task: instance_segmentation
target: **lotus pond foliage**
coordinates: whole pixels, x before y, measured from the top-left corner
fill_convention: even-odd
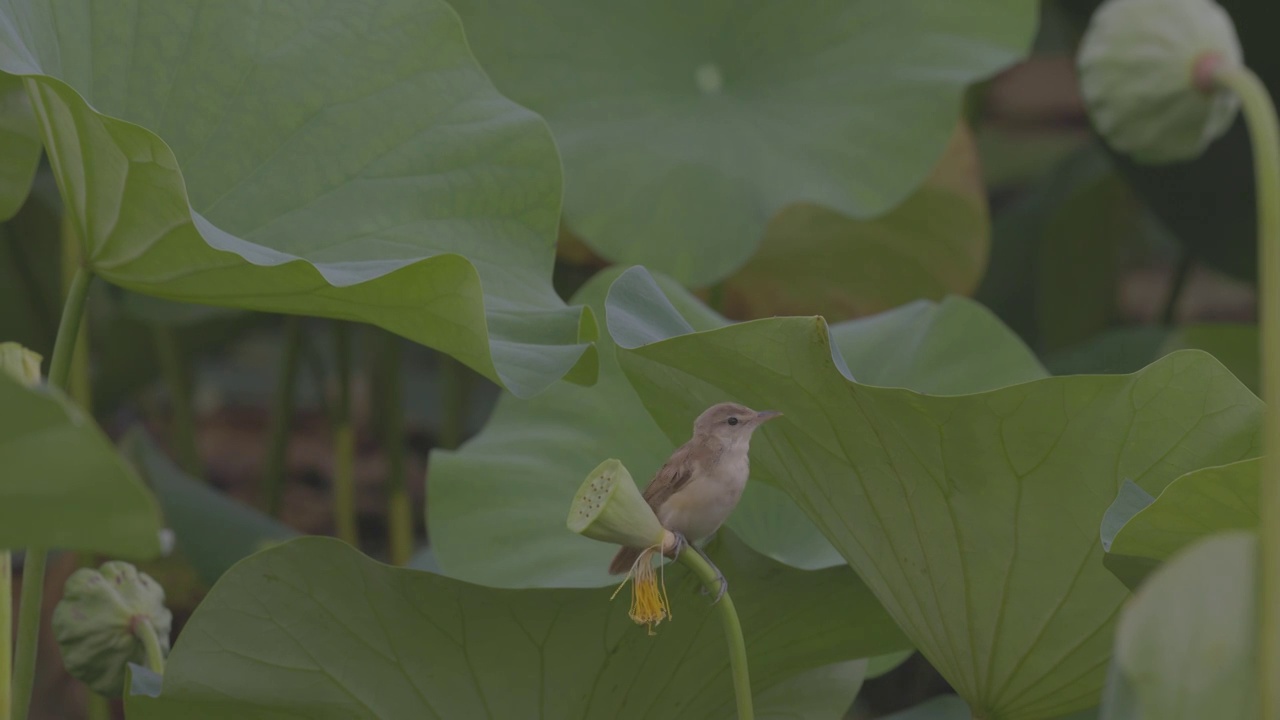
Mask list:
[[[0,719],[766,718],[972,720],[1280,719],[1280,222],[1280,133],[1270,95],[1280,81],[1257,8],[1226,0],[1021,0],[768,3],[451,0],[321,0],[305,3],[0,0],[0,613]],[[774,411],[749,444],[750,480],[725,523],[694,547],[640,494],[709,407],[728,402]],[[710,502],[709,477],[699,465],[677,481],[691,502]],[[643,552],[624,574],[608,572],[620,545]]]

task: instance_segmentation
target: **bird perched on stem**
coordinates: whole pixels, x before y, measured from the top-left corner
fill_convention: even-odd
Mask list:
[[[695,421],[691,439],[675,451],[657,473],[643,492],[643,496],[663,526],[677,536],[676,556],[687,544],[716,570],[720,588],[713,604],[720,600],[727,588],[727,580],[700,548],[693,544],[713,534],[727,519],[740,500],[749,475],[749,445],[753,432],[765,422],[782,414],[775,411],[755,411],[738,403],[721,403],[708,408]],[[643,549],[623,547],[616,554],[609,568],[610,574],[621,574],[632,568]]]

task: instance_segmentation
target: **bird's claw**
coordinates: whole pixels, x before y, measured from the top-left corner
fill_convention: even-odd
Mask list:
[[[671,553],[671,559],[678,559],[681,553],[689,544],[687,540],[683,534],[679,532],[672,532],[676,540],[675,546]]]
[[[681,553],[686,549],[690,549],[699,554],[716,573],[716,580],[719,585],[719,590],[710,604],[714,605],[719,602],[726,592],[728,584],[727,580],[723,574],[700,548],[689,543],[684,535],[679,532],[672,531],[676,539],[675,546],[671,552],[671,559],[678,559]],[[701,595],[709,595],[709,589],[704,585],[698,590]]]
[[[706,553],[701,549],[696,546],[689,546],[701,556],[704,561],[715,571],[719,589],[714,600],[710,603],[714,605],[719,602],[726,592],[728,584],[727,580],[724,575]],[[698,591],[703,595],[708,595],[710,592],[708,587],[705,585]]]
[[[714,605],[719,602],[726,592],[728,583],[723,574],[718,572],[717,575],[717,581],[719,584],[719,589],[714,600],[712,600],[711,605]],[[701,594],[709,594],[708,589],[704,586],[701,590]]]

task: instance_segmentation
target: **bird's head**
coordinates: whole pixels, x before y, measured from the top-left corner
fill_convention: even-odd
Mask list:
[[[694,423],[694,436],[714,437],[728,445],[747,444],[754,430],[767,421],[782,414],[776,411],[756,411],[737,403],[726,402],[712,406],[702,413]]]

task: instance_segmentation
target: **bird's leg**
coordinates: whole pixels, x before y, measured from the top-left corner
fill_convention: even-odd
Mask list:
[[[690,543],[689,546],[716,572],[716,578],[719,583],[719,590],[715,598],[711,604],[713,605],[719,602],[727,590],[727,580],[722,572],[708,556],[704,551],[695,544]],[[708,594],[708,589],[704,586],[700,591],[701,594]]]

